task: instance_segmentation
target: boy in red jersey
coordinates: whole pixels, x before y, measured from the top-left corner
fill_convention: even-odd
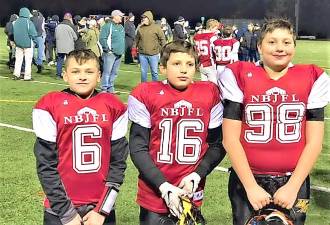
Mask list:
[[[238,61],[238,52],[240,44],[236,39],[232,37],[232,27],[228,26],[226,26],[223,30],[223,37],[214,41],[211,46],[212,46],[212,50],[215,57],[215,60],[216,68],[218,72],[222,72],[226,65],[234,62]]]
[[[323,70],[314,65],[295,65],[291,63],[295,50],[295,38],[292,25],[286,19],[274,19],[266,22],[263,26],[258,47],[261,57],[261,63],[239,62],[228,65],[218,80],[222,90],[224,101],[224,119],[223,126],[224,138],[223,142],[232,163],[233,170],[231,173],[228,187],[232,208],[234,225],[244,225],[254,210],[271,207],[281,210],[292,217],[295,225],[304,225],[310,196],[309,173],[321,151],[324,131],[324,107],[329,103],[329,78]]]
[[[188,42],[178,40],[167,44],[161,52],[161,72],[167,76],[167,80],[156,82],[142,83],[135,88],[130,95],[128,101],[129,118],[132,122],[130,133],[130,152],[132,160],[139,171],[137,202],[140,206],[140,225],[151,225],[174,224],[175,219],[170,218],[170,214],[179,219],[181,212],[180,196],[189,196],[197,206],[201,206],[206,175],[224,158],[225,152],[221,144],[222,136],[221,126],[222,120],[222,106],[218,88],[213,83],[206,81],[194,82],[193,79],[196,69],[197,58],[193,46]]]
[[[113,206],[120,186],[123,182],[124,174],[128,152],[128,144],[125,137],[128,119],[126,106],[116,97],[109,93],[99,93],[95,90],[100,80],[100,68],[98,58],[91,50],[76,50],[69,54],[65,63],[64,80],[69,84],[69,88],[59,92],[52,92],[42,97],[33,109],[33,127],[37,137],[34,148],[37,164],[37,171],[40,182],[46,195],[45,201],[44,225],[103,225],[115,225],[115,213]]]
[[[213,55],[211,47],[211,44],[218,38],[217,35],[218,29],[220,24],[217,20],[213,19],[209,19],[206,24],[206,28],[207,29],[202,32],[198,33],[195,34],[193,38],[199,60],[199,69],[201,76],[201,80],[204,81],[210,81],[216,84],[217,83],[216,74],[216,69]]]

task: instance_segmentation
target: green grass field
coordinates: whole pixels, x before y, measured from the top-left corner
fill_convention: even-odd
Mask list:
[[[0,191],[0,225],[38,225],[42,224],[43,209],[42,205],[43,193],[36,175],[33,148],[35,137],[33,133],[0,126]],[[33,68],[33,82],[16,81],[10,80],[11,74],[5,64],[7,60],[7,53],[5,36],[2,29],[0,29],[0,123],[8,124],[32,129],[31,115],[32,109],[35,103],[41,96],[50,91],[63,89],[67,86],[61,81],[55,79],[55,67],[46,67],[42,74],[35,74],[37,68]],[[231,209],[227,193],[228,174],[214,170],[208,178],[204,205],[202,209],[209,225],[231,225]],[[139,209],[135,202],[137,171],[129,158],[125,181],[120,192],[116,207],[118,225],[133,225],[138,224]],[[325,68],[330,75],[330,41],[298,41],[295,63],[313,63]],[[330,188],[330,111],[329,106],[326,110],[326,129],[322,153],[312,173],[312,185]],[[313,192],[311,204],[308,215],[307,225],[330,225],[330,210],[329,195],[321,192]],[[116,89],[121,92],[119,96],[125,103],[131,89],[138,84],[140,79],[139,68],[133,64],[129,66],[122,64],[116,82]],[[221,166],[229,167],[228,160],[224,160]]]

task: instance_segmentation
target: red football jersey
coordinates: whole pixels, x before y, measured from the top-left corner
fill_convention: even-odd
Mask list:
[[[329,78],[321,69],[313,65],[296,65],[290,64],[288,71],[284,76],[277,80],[270,79],[261,65],[245,62],[236,62],[228,66],[220,76],[220,83],[224,99],[244,104],[241,135],[240,139],[246,154],[248,161],[253,173],[264,174],[280,174],[288,172],[292,172],[295,168],[306,143],[305,131],[306,119],[306,109],[320,108],[326,106],[328,102],[329,89]]]
[[[197,53],[199,58],[199,63],[204,67],[208,67],[213,65],[214,64],[212,52],[211,45],[212,42],[217,39],[217,38],[216,34],[212,32],[207,32],[209,33],[204,33],[196,34],[193,38],[196,48]]]
[[[128,116],[126,107],[118,98],[111,94],[107,93],[100,93],[88,99],[81,99],[74,95],[64,92],[53,92],[42,97],[33,110],[33,125],[36,136],[44,140],[52,142],[56,142],[58,153],[58,164],[57,168],[63,185],[68,196],[76,207],[88,203],[97,203],[101,196],[105,187],[105,181],[108,174],[111,152],[111,140],[116,140],[125,136],[127,129]],[[49,207],[49,202],[45,198],[45,207]]]
[[[129,119],[134,122],[146,128],[151,128],[149,148],[149,153],[154,163],[164,175],[168,182],[176,186],[178,185],[183,177],[193,172],[200,163],[208,148],[206,140],[208,134],[207,130],[218,127],[222,122],[222,106],[218,88],[213,83],[200,81],[193,83],[184,91],[179,91],[173,88],[165,81],[161,82],[156,82],[142,83],[134,89],[129,97],[128,103]],[[145,182],[140,178],[138,184],[137,203],[143,207],[154,212],[167,214],[168,210],[165,203],[158,192],[153,189]],[[205,181],[202,180],[193,199],[199,206],[203,197],[203,190]]]
[[[239,43],[236,39],[232,38],[228,38],[226,39],[218,39],[214,41],[212,45],[212,49],[214,53],[215,57],[215,63],[218,65],[226,65],[232,62],[237,61],[236,59],[238,58],[237,54],[238,54]]]

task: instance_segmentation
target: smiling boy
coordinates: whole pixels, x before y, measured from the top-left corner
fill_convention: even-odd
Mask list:
[[[77,50],[71,52],[67,57],[63,79],[69,84],[69,88],[59,92],[52,92],[42,97],[33,109],[33,127],[37,137],[34,148],[37,164],[37,171],[39,179],[46,196],[44,203],[44,225],[51,225],[93,225],[115,225],[115,212],[113,208],[119,188],[123,181],[128,151],[128,145],[125,135],[127,131],[127,124],[128,120],[126,106],[116,97],[109,93],[99,93],[95,90],[100,80],[100,68],[98,58],[91,50]]]
[[[218,88],[212,83],[207,81],[195,82],[193,80],[197,64],[197,56],[192,45],[187,42],[179,40],[166,44],[161,53],[161,62],[160,71],[168,78],[163,81],[143,83],[137,86],[130,95],[128,100],[129,118],[132,122],[130,133],[130,152],[133,162],[139,171],[137,202],[140,206],[140,225],[151,225],[174,224],[176,220],[171,219],[169,215],[179,218],[182,212],[182,207],[180,201],[180,196],[189,196],[197,206],[201,206],[206,175],[222,160],[225,154],[221,141],[222,106]],[[201,216],[199,222],[204,225],[204,220]]]

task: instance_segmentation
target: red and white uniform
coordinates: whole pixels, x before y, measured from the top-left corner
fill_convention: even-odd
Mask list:
[[[125,136],[127,129],[127,123],[128,119],[126,106],[114,95],[106,93],[100,93],[88,99],[81,99],[72,94],[64,92],[53,92],[42,97],[33,110],[33,120],[34,130],[37,137],[50,142],[56,143],[58,152],[58,164],[57,168],[63,185],[69,198],[75,206],[78,206],[91,203],[98,203],[105,188],[105,181],[108,174],[111,152],[111,141],[117,140]],[[50,209],[49,201],[45,198],[45,207]]]
[[[209,82],[197,82],[193,83],[184,91],[179,91],[173,88],[165,81],[161,82],[156,82],[142,83],[134,89],[129,97],[128,102],[129,119],[133,122],[145,128],[150,128],[149,154],[154,163],[164,175],[168,182],[176,186],[178,185],[182,178],[193,172],[197,167],[208,149],[208,145],[206,141],[208,130],[220,126],[222,122],[222,106],[219,93],[217,86]],[[158,213],[169,213],[164,201],[158,192],[153,189],[145,182],[139,178],[138,183],[137,203],[141,206],[151,211]],[[201,205],[205,180],[202,180],[193,198],[196,204]]]
[[[201,76],[201,80],[203,81],[207,81],[208,80],[213,82],[216,83],[216,74],[215,65],[212,52],[211,44],[217,39],[217,35],[213,32],[207,31],[206,32],[198,34],[196,34],[193,38],[196,48],[197,53],[199,58],[199,64]]]
[[[329,101],[329,95],[330,85],[329,78],[323,70],[314,65],[290,65],[286,74],[278,80],[271,80],[261,65],[245,62],[236,62],[228,66],[220,76],[220,82],[223,98],[235,102],[242,103],[244,107],[241,135],[240,139],[248,160],[250,166],[254,174],[282,174],[288,172],[292,172],[295,168],[306,143],[305,129],[306,123],[306,117],[305,113],[307,109],[312,109],[321,108],[327,105]]]
[[[223,39],[218,39],[213,42],[212,45],[212,49],[215,56],[215,61],[216,65],[221,67],[223,71],[225,65],[238,61],[238,57],[239,41],[233,38],[221,38]]]

